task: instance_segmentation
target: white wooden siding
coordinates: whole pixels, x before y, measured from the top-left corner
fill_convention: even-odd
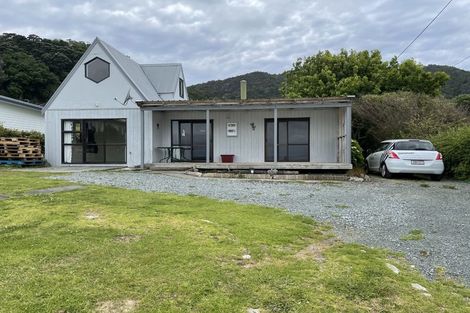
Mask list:
[[[45,145],[45,156],[47,161],[54,166],[59,166],[62,162],[62,141],[61,134],[62,130],[61,121],[69,119],[126,119],[127,135],[127,166],[136,166],[140,164],[141,148],[141,139],[140,135],[141,129],[141,111],[137,109],[114,109],[112,110],[72,110],[68,111],[54,110],[47,110],[45,114],[46,120],[46,129],[47,133]],[[145,112],[145,149],[146,163],[152,162],[152,124],[152,116],[151,112]]]
[[[0,124],[7,128],[28,131],[36,131],[44,133],[44,118],[40,111],[26,108],[19,107],[8,103],[4,103],[0,101]]]
[[[265,119],[273,117],[273,110],[255,110],[245,111],[210,111],[210,117],[214,124],[214,162],[220,162],[220,154],[235,154],[235,162],[264,162],[265,138]],[[278,110],[278,118],[310,118],[310,162],[338,162],[339,108],[323,109],[299,110],[295,109],[283,110]],[[154,139],[153,143],[154,147],[171,145],[171,120],[198,119],[205,120],[205,111],[178,111],[174,112],[154,112]],[[229,122],[238,124],[238,137],[226,137],[226,126]],[[159,161],[162,156],[158,149],[154,149],[155,153],[153,159],[154,163]],[[255,124],[255,130],[251,128],[251,123]]]

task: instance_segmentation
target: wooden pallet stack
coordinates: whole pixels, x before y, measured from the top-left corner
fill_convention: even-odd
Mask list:
[[[40,141],[39,139],[22,138],[10,137],[0,137],[0,165],[42,165],[44,161],[43,158]]]

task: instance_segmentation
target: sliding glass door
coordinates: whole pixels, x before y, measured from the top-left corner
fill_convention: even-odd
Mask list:
[[[278,119],[277,153],[279,162],[309,162],[309,118],[293,118],[291,119]],[[265,162],[274,162],[274,119],[265,119]]]
[[[62,159],[64,164],[122,164],[126,163],[126,119],[93,120],[63,120],[62,140],[63,146]]]
[[[180,146],[188,149],[182,149],[181,152],[183,154],[181,159],[189,161],[200,162],[206,161],[206,120],[172,120],[172,138],[171,142],[173,147]],[[211,120],[210,143],[210,161],[213,161],[213,124]]]

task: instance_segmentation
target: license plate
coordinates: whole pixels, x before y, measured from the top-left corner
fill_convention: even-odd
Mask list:
[[[424,161],[420,160],[412,160],[411,163],[411,165],[424,165]]]

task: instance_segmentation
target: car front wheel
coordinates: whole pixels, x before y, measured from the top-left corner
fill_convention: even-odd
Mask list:
[[[393,175],[389,172],[387,167],[385,163],[383,163],[380,168],[380,172],[382,177],[385,178],[391,178],[392,176]]]

